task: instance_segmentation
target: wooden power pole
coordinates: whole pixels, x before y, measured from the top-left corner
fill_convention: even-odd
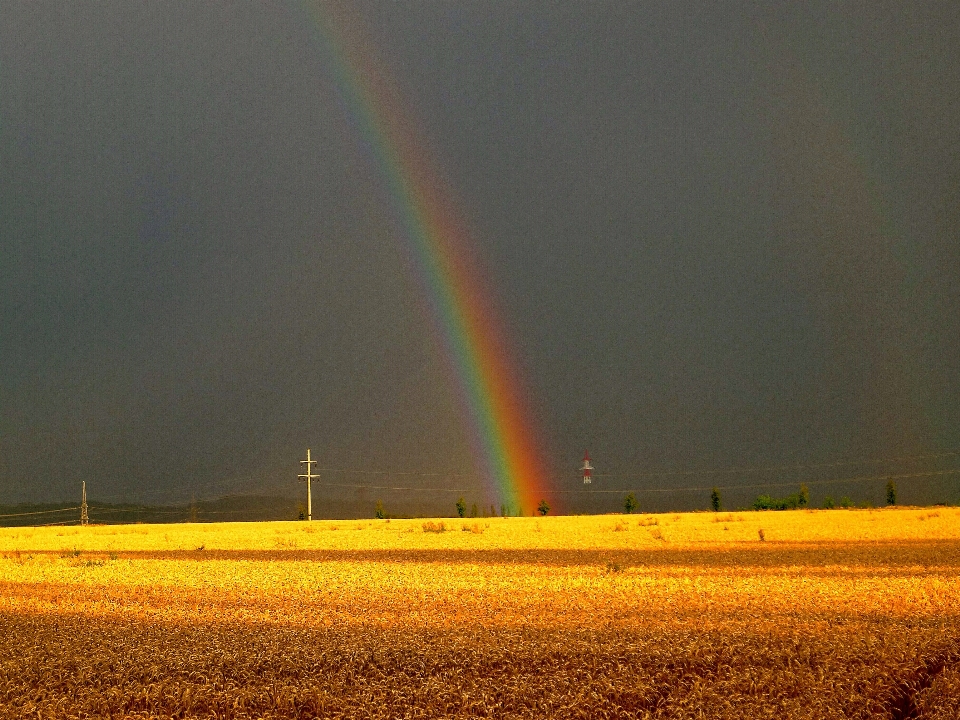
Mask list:
[[[80,524],[84,526],[88,525],[88,510],[85,487],[85,481],[82,481],[82,494],[81,511]]]
[[[319,474],[312,474],[312,466],[318,462],[311,460],[311,452],[308,447],[306,459],[299,462],[306,465],[306,470],[305,474],[299,474],[298,478],[307,482],[307,521],[312,520],[311,487],[311,480],[320,478]]]

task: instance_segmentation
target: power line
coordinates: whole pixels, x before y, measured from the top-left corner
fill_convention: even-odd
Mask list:
[[[30,516],[63,512],[80,510],[80,506],[75,507],[63,508],[59,509],[20,513],[0,515],[0,518],[6,518]]]
[[[737,467],[631,473],[594,473],[595,478],[624,479],[656,478],[812,470],[863,465],[876,465],[924,461],[960,456],[960,450],[951,450],[939,453],[888,458],[873,458],[826,463],[782,465],[753,467]],[[317,470],[331,474],[346,474],[391,477],[457,478],[482,480],[482,475],[475,473],[423,471],[409,470],[396,471],[375,469],[322,467]],[[482,487],[457,488],[396,486],[383,484],[371,485],[356,483],[328,483],[321,483],[322,487],[365,488],[373,490],[417,492],[470,493],[484,491]],[[688,492],[710,490],[710,486],[683,488],[643,488],[572,490],[543,489],[536,491],[548,494],[646,492]],[[807,481],[808,486],[847,482],[864,482],[868,480],[884,478],[905,478],[957,474],[957,469],[927,473],[888,474],[850,478]],[[783,487],[794,485],[799,481],[789,483],[762,483],[746,485],[728,485],[717,488],[730,490],[763,487]],[[0,519],[81,510],[81,506],[62,509],[0,515]],[[239,483],[222,482],[206,488],[206,492],[236,488]],[[100,512],[135,512],[135,509],[90,507]],[[233,492],[231,496],[240,498],[262,496],[261,492]],[[162,490],[149,490],[138,493],[141,497],[164,495]],[[142,512],[176,514],[180,511],[162,511],[143,506]],[[231,513],[248,511],[204,511],[204,514]],[[209,502],[223,499],[211,495],[200,502]],[[120,496],[115,495],[101,496],[101,500]]]
[[[594,474],[594,477],[629,479],[649,477],[660,477],[746,473],[776,472],[820,469],[860,465],[911,462],[960,456],[960,451],[946,451],[941,453],[898,457],[865,459],[813,464],[799,464],[753,467],[738,467],[669,471],[654,471],[628,474],[608,473]],[[474,473],[372,470],[367,469],[323,467],[318,470],[329,473],[377,475],[382,476],[458,477],[481,479],[481,475]],[[477,489],[423,488],[417,488],[340,483],[323,483],[324,486],[394,490],[431,490],[457,492],[471,492]],[[579,492],[574,490],[553,492]]]
[[[447,477],[468,477],[480,479],[481,475],[477,473],[437,472],[415,471],[397,471],[375,470],[344,468],[338,468],[322,467],[317,470],[330,473],[357,474],[382,475],[393,476],[414,476]]]
[[[959,456],[960,450],[940,453],[880,459],[871,459],[818,464],[736,468],[706,469],[701,470],[654,472],[625,475],[611,474],[601,474],[594,477],[617,478],[630,478],[722,474],[742,472],[769,472],[804,469],[818,469],[865,464],[875,464],[916,461]],[[432,486],[422,487],[325,482],[322,487],[334,487],[391,491],[468,493],[476,492],[479,488],[445,488]],[[804,481],[809,485],[839,484],[846,482],[863,482],[882,479],[898,479],[959,474],[960,470],[949,470],[918,473],[885,474],[821,480]],[[324,467],[319,469],[328,473],[361,474],[385,476],[463,477],[480,477],[464,473],[450,473],[372,470],[365,469]],[[569,490],[545,489],[534,491],[546,494],[608,493],[637,492],[689,492],[711,490],[712,486],[678,488],[571,489]],[[778,483],[763,483],[717,486],[724,490],[786,487],[796,485],[798,481]],[[256,496],[239,494],[234,497]],[[219,511],[204,511],[209,514]]]
[[[934,454],[910,456],[894,458],[857,460],[817,464],[800,464],[760,467],[742,467],[690,470],[666,471],[655,471],[642,473],[624,474],[609,473],[603,474],[594,474],[594,477],[622,478],[627,479],[632,478],[697,475],[771,472],[819,469],[857,465],[879,464],[916,461],[939,458],[960,456],[960,450]]]
[[[91,506],[90,510],[96,510],[98,516],[108,514],[127,513],[125,514],[140,513],[147,515],[190,515],[190,509],[186,508],[174,510],[165,510],[148,507],[126,508],[109,508],[103,509]],[[213,510],[201,510],[197,513],[202,515],[223,514],[240,514],[257,512],[257,509]]]
[[[945,471],[935,471],[920,473],[898,474],[885,474],[869,476],[859,476],[822,480],[748,484],[721,486],[716,486],[718,490],[754,489],[761,488],[795,487],[800,484],[811,485],[823,485],[912,478],[952,475],[960,474],[960,469]],[[681,492],[710,491],[712,487],[701,487],[667,488],[636,488],[589,490],[570,490],[538,491],[543,493],[556,494],[589,493],[662,492]]]
[[[185,508],[181,510],[163,510],[147,507],[125,508],[102,508],[91,506],[89,510],[96,510],[98,515],[121,513],[136,513],[159,514],[180,514],[189,513],[189,509]]]
[[[900,479],[960,474],[960,469],[900,474],[885,474],[866,476],[859,476],[822,480],[745,484],[717,486],[718,490],[725,490],[786,487],[795,486],[800,482],[809,485],[840,484],[847,482],[862,482],[879,480]],[[702,486],[700,487],[665,488],[582,489],[559,490],[547,489],[539,489],[531,492],[546,494],[589,494],[635,492],[680,492],[709,491],[714,486]],[[425,492],[423,491],[462,493],[474,492],[478,489],[396,486],[335,483],[325,483],[324,487],[364,488],[368,489]]]
[[[717,486],[718,490],[730,491],[769,488],[795,487],[802,482],[807,485],[835,485],[847,483],[861,483],[885,480],[899,480],[960,475],[960,469],[906,473],[863,475],[821,480],[742,484]],[[572,494],[620,494],[629,492],[642,493],[668,493],[705,492],[713,489],[707,485],[675,488],[646,488],[550,490],[544,489],[532,491],[543,495]],[[349,484],[345,483],[324,483],[328,487],[361,488],[392,491],[470,493],[478,489]],[[188,515],[188,509],[164,510],[142,505],[128,508],[88,506],[99,515],[142,513],[148,515]],[[0,515],[0,519],[54,514],[79,510],[78,506],[65,508]],[[231,510],[204,510],[203,515],[231,515],[256,513],[250,509]],[[81,520],[65,520],[34,525],[36,527],[79,524]],[[941,457],[959,453],[945,453],[927,457]],[[113,524],[128,524],[121,521]],[[233,497],[245,497],[240,494]],[[838,463],[830,466],[842,465]]]
[[[465,489],[449,488],[427,487],[415,487],[393,486],[358,484],[334,483],[324,483],[322,487],[365,488],[363,489],[384,490],[421,491],[444,492],[476,492],[478,488]]]

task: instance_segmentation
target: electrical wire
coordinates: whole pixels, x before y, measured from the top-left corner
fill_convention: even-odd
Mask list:
[[[408,471],[395,471],[340,468],[323,467],[317,468],[317,472],[352,474],[387,475],[392,476],[413,476],[446,477],[471,477],[480,479],[481,475],[477,473],[444,472]]]
[[[952,450],[933,454],[841,461],[829,463],[780,465],[774,466],[713,468],[620,474],[616,473],[595,473],[592,477],[605,480],[700,476],[814,470],[862,465],[876,465],[925,461],[960,456],[960,450]],[[959,474],[960,469],[917,473],[880,474],[833,479],[717,486],[721,490],[789,487],[805,481],[808,485],[840,484],[847,482],[863,482],[887,479],[904,479]],[[481,476],[475,473],[408,471],[394,471],[374,469],[322,467],[317,470],[326,474],[369,475],[385,477],[426,477],[471,478],[481,481]],[[325,482],[321,479],[317,484],[321,487],[331,487],[406,492],[474,493],[483,491],[482,487],[456,488],[428,486],[418,487],[399,485]],[[636,492],[653,493],[710,491],[711,487],[700,486],[679,488],[634,488],[614,489],[598,488],[562,490],[544,489],[535,492],[552,495],[561,494],[586,494]],[[153,514],[181,514],[189,510],[160,510],[145,506],[134,508],[110,508],[99,506],[88,506],[99,514],[143,512]],[[77,507],[0,515],[1,519],[81,510]],[[218,488],[236,488],[237,484],[228,482],[206,487],[205,497],[197,498],[193,502],[209,502],[223,499],[208,494]],[[197,508],[203,514],[232,514],[249,512],[248,510],[228,511],[204,510]],[[230,497],[247,498],[261,496],[265,488],[255,493],[232,493]],[[147,490],[140,495],[159,496],[163,494],[162,490]]]
[[[328,483],[318,482],[319,487],[337,487],[380,490],[389,490],[412,491],[422,492],[426,491],[437,492],[476,492],[478,488],[467,489],[428,487],[385,486],[379,485],[356,484],[336,483]]]
[[[893,458],[845,461],[817,464],[801,464],[759,467],[743,467],[674,471],[661,471],[631,474],[597,473],[592,477],[629,478],[652,477],[687,475],[699,475],[774,472],[821,469],[857,465],[868,465],[889,463],[908,462],[949,457],[960,456],[960,451],[951,451],[935,454],[908,456]]]
[[[776,483],[763,483],[735,485],[716,486],[717,490],[753,489],[762,488],[795,487],[799,484],[812,485],[824,485],[913,478],[952,475],[960,474],[960,469],[954,470],[904,474],[887,474],[871,476],[860,476],[822,480],[799,481]],[[637,488],[541,491],[545,494],[595,493],[655,492],[681,492],[710,491],[714,487],[701,487],[667,488]]]
[[[78,507],[64,508],[60,509],[30,512],[9,514],[0,515],[0,518],[8,518],[29,516],[55,513],[71,511],[78,511],[82,508]]]

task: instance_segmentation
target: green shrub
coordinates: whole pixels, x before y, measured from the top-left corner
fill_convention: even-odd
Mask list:
[[[776,509],[776,503],[778,502],[768,495],[761,495],[757,497],[752,506],[754,510],[763,510]]]
[[[823,503],[823,509],[831,509],[835,507],[834,499],[829,495],[824,498]]]
[[[809,503],[809,492],[806,485],[801,485],[800,492],[783,498],[774,498],[769,495],[759,495],[753,504],[753,510],[789,510],[804,507]]]
[[[457,513],[460,518],[464,518],[466,510],[466,506],[464,498],[460,497],[456,503],[456,507]]]
[[[631,514],[634,510],[638,508],[638,503],[633,493],[629,493],[626,497],[624,501],[624,508],[626,513]]]
[[[537,509],[541,516],[544,516],[549,513],[550,507],[545,499],[541,499]]]
[[[714,512],[719,512],[721,509],[721,497],[718,487],[713,487],[711,494],[711,507]]]

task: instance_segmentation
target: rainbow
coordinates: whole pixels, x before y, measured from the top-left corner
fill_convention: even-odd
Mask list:
[[[413,130],[395,87],[381,67],[376,66],[357,22],[343,6],[310,3],[305,7],[317,26],[343,102],[377,165],[397,215],[397,224],[425,293],[459,393],[486,486],[487,501],[529,514],[547,492],[535,430],[502,324],[495,311],[490,291],[485,287],[466,227],[428,158],[429,154]]]

